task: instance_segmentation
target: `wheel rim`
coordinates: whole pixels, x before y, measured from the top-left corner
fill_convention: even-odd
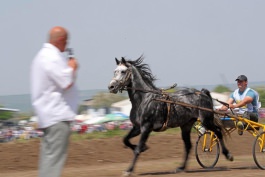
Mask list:
[[[253,147],[253,157],[256,164],[259,168],[265,170],[265,132],[262,132],[261,134],[257,136],[254,142]]]
[[[201,167],[206,168],[213,168],[216,164],[218,161],[220,153],[220,147],[219,142],[216,136],[216,135],[209,133],[211,132],[206,132],[206,133],[198,137],[196,144],[195,152],[197,161],[200,165]]]

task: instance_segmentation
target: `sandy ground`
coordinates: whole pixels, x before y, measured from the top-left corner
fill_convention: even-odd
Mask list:
[[[183,144],[179,133],[173,134],[160,133],[155,135],[150,136],[148,142],[149,150],[141,154],[136,166],[133,176],[153,177],[154,176],[162,177],[163,176],[167,177],[180,176],[189,177],[197,176],[201,177],[210,176],[220,177],[227,176],[232,176],[237,177],[248,176],[263,177],[265,172],[259,169],[254,162],[252,154],[252,146],[255,138],[246,131],[242,137],[238,135],[233,131],[231,138],[227,138],[227,146],[233,155],[235,160],[233,162],[227,161],[222,154],[215,168],[211,169],[204,169],[200,167],[196,160],[194,150],[197,134],[192,133],[193,147],[187,170],[185,172],[173,173],[177,166],[182,162]],[[77,141],[71,141],[70,145],[68,158],[63,172],[62,177],[86,177],[90,176],[96,177],[121,176],[131,162],[133,155],[131,150],[123,146],[122,141],[122,137],[114,137],[116,138]],[[39,146],[40,140],[36,139],[25,142],[12,142],[0,144],[0,177],[37,177]],[[137,137],[132,142],[138,142]]]

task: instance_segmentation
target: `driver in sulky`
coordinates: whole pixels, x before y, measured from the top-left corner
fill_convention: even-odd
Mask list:
[[[238,88],[233,92],[231,93],[229,98],[227,102],[229,104],[229,108],[233,109],[238,108],[238,113],[243,115],[242,116],[242,117],[250,119],[252,121],[258,122],[259,117],[258,113],[258,109],[262,106],[261,105],[259,101],[259,95],[255,90],[248,87],[248,79],[245,75],[241,75],[236,78]],[[244,128],[244,124],[240,121],[237,122],[238,134],[242,136]],[[218,110],[223,111],[227,111],[228,107],[224,105]]]

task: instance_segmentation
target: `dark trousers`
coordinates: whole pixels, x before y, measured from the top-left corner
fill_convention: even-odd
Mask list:
[[[242,118],[243,117],[255,122],[259,122],[258,121],[259,118],[258,113],[248,112],[247,111],[243,114]]]

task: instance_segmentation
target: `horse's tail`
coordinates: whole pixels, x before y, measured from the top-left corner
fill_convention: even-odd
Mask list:
[[[201,89],[201,93],[202,93],[207,96],[208,96],[209,100],[208,98],[207,101],[209,105],[210,108],[212,109],[214,105],[213,104],[213,100],[209,90],[204,88]]]
[[[210,108],[210,110],[213,106],[213,103],[212,98],[210,94],[209,90],[203,88],[200,93],[201,93],[200,96],[200,102],[199,100],[200,107]],[[200,110],[200,114],[201,120],[203,124],[206,128],[214,126],[213,125],[213,117],[214,115],[212,111]]]
[[[208,97],[212,99],[210,92],[210,91],[204,88],[202,88],[201,92],[207,95]]]
[[[214,114],[213,110],[210,114],[210,111],[207,112],[209,112],[208,114],[206,113],[208,117],[212,117],[208,120],[204,120],[203,123],[206,127],[206,128],[210,129],[214,127],[218,129],[222,132],[223,135],[227,134],[227,131],[224,126],[220,119],[219,115],[215,114]],[[210,99],[211,108],[213,108],[213,102],[212,97],[209,90],[208,90],[204,88],[201,91],[201,93],[203,93],[209,97]],[[213,122],[213,127],[212,125]],[[211,120],[213,121],[210,121]]]

